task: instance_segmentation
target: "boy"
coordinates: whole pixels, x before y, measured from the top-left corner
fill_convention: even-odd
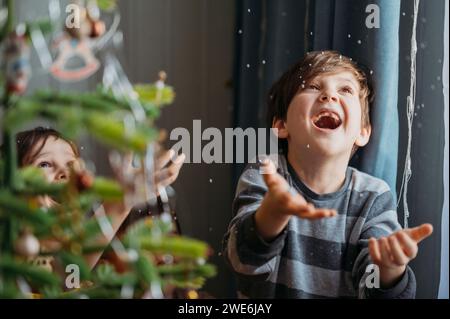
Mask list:
[[[370,91],[366,75],[353,61],[335,52],[310,52],[298,63],[290,68],[274,85],[270,91],[268,114],[269,125],[277,129],[282,151],[278,157],[278,169],[268,160],[247,167],[239,181],[233,206],[234,216],[224,240],[224,257],[238,275],[238,292],[241,297],[264,298],[415,298],[415,277],[407,263],[417,255],[417,243],[432,233],[432,226],[427,224],[411,229],[402,230],[397,220],[396,204],[388,186],[385,182],[347,166],[356,149],[368,143],[371,131],[369,116]],[[266,174],[259,174],[262,168]]]

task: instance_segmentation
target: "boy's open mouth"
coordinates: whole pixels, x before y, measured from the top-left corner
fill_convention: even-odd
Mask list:
[[[325,129],[334,130],[338,128],[342,123],[342,121],[340,117],[337,113],[327,110],[323,110],[317,114],[313,116],[312,121],[315,126],[321,129]]]

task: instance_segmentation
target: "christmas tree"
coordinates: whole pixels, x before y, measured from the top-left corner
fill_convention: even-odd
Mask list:
[[[0,165],[0,298],[121,298],[165,298],[169,287],[180,287],[189,291],[188,297],[196,297],[195,290],[202,286],[206,278],[215,275],[215,267],[205,262],[209,254],[209,248],[205,243],[175,234],[173,216],[168,208],[158,217],[142,219],[129,227],[120,239],[116,237],[107,245],[98,245],[95,239],[101,234],[109,234],[110,224],[107,212],[87,219],[86,212],[105,203],[125,200],[124,184],[134,188],[132,203],[148,201],[156,198],[154,186],[151,182],[154,143],[159,133],[153,124],[163,106],[172,103],[174,96],[173,88],[165,84],[165,73],[161,73],[158,81],[153,84],[136,86],[123,90],[129,84],[113,78],[107,85],[87,93],[58,92],[49,89],[26,94],[27,82],[30,73],[29,58],[30,53],[29,44],[34,34],[51,34],[61,27],[50,21],[33,21],[16,27],[13,20],[14,0],[7,0],[7,15],[0,33],[0,43],[3,49],[2,61],[3,67],[0,92],[1,108],[2,151]],[[93,178],[84,168],[72,170],[68,182],[60,184],[47,183],[39,168],[28,167],[20,168],[17,160],[16,135],[20,128],[37,119],[44,119],[51,122],[66,139],[74,140],[86,133],[117,152],[113,154],[120,163],[127,152],[133,152],[135,161],[140,164],[133,176],[126,176],[121,182],[101,177]],[[90,270],[83,256],[91,253],[110,251],[114,257]],[[90,38],[99,37],[105,30],[105,25],[95,13],[87,11],[90,25],[88,32]],[[50,195],[62,204],[50,209],[39,207],[36,196]],[[117,10],[114,0],[90,1],[97,10]],[[64,35],[81,42],[83,25],[75,31],[65,25]],[[72,76],[73,72],[59,72],[54,72],[55,76]],[[42,244],[46,239],[58,244],[44,248]],[[165,194],[164,189],[158,189],[161,196]]]

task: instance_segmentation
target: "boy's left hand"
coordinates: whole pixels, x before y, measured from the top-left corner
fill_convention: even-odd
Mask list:
[[[388,288],[394,285],[398,279],[402,276],[408,263],[415,258],[418,252],[418,243],[432,234],[433,228],[431,224],[423,224],[417,227],[401,230],[387,237],[383,237],[376,239],[372,237],[369,241],[369,252],[373,262],[379,266],[380,270],[380,280],[383,288]]]

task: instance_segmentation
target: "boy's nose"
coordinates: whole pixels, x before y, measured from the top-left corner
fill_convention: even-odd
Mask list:
[[[328,93],[323,93],[320,97],[320,101],[323,102],[337,102],[338,99],[337,99],[336,95]]]

